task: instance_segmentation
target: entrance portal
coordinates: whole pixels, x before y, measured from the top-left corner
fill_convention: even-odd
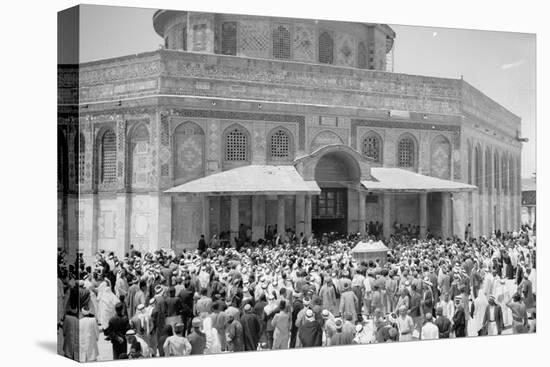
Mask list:
[[[323,233],[336,232],[344,234],[348,232],[348,220],[350,217],[350,205],[347,200],[353,192],[359,188],[360,170],[358,163],[352,156],[345,152],[340,151],[327,153],[319,159],[315,168],[315,179],[321,190],[320,195],[312,197],[312,231],[318,236]]]
[[[322,188],[319,196],[312,196],[312,231],[317,234],[333,232],[346,233],[347,231],[347,189],[341,188]]]

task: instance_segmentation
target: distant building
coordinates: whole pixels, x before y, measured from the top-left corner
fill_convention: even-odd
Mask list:
[[[515,137],[521,126],[520,118],[462,80],[402,74],[387,71],[396,34],[388,25],[300,19],[160,10],[153,15],[154,30],[165,40],[165,48],[141,54],[59,67],[60,247],[71,235],[78,236],[80,247],[87,257],[100,249],[127,252],[130,244],[141,250],[196,248],[199,236],[230,232],[231,239],[240,234],[242,224],[252,232],[252,239],[262,238],[268,226],[304,232],[364,232],[369,221],[382,223],[384,236],[392,234],[394,222],[420,226],[421,233],[462,236],[469,222],[475,236],[496,230],[509,231],[520,225],[520,180],[521,144]],[[75,215],[79,219],[75,229],[67,221]]]
[[[521,210],[522,224],[527,224],[532,227],[536,222],[536,178],[529,178],[525,179],[522,179],[521,184],[522,195]]]

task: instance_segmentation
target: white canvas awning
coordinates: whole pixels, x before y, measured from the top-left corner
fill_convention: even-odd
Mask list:
[[[191,194],[205,194],[210,196],[223,195],[254,195],[258,194],[269,195],[316,194],[320,194],[320,189],[315,181],[305,181],[292,165],[272,166],[274,165],[247,165],[207,176],[179,185],[165,191],[165,193],[172,194],[184,193]]]
[[[361,183],[368,191],[385,191],[408,192],[452,192],[473,191],[477,189],[476,186],[454,181],[446,180],[424,175],[402,169],[396,168],[373,167],[371,170],[371,175],[375,180],[366,181],[361,181]]]

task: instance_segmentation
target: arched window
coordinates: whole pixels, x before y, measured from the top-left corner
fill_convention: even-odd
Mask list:
[[[139,124],[133,131],[129,141],[129,164],[128,168],[129,178],[128,182],[132,188],[142,188],[148,186],[150,168],[149,141],[149,133],[145,124]]]
[[[288,131],[282,128],[278,128],[271,133],[269,137],[269,158],[275,160],[288,159],[292,158],[292,140]]]
[[[86,148],[84,135],[81,133],[79,133],[78,148],[78,182],[81,184],[85,182],[85,150]]]
[[[110,184],[116,182],[117,179],[116,174],[116,135],[112,129],[108,129],[103,135],[101,139],[100,150],[100,172],[99,179],[102,184]]]
[[[225,152],[224,157],[225,161],[240,162],[248,161],[249,159],[248,148],[249,150],[249,140],[248,135],[242,128],[238,127],[232,127],[225,135]]]
[[[205,136],[202,128],[194,122],[188,121],[177,126],[173,135],[173,152],[174,162],[173,175],[174,179],[177,184],[204,176],[205,167],[204,156]]]
[[[367,68],[367,49],[364,42],[359,42],[358,47],[358,67],[361,68]]]
[[[237,22],[222,22],[221,53],[225,55],[236,55],[237,51]]]
[[[333,52],[334,48],[333,39],[330,33],[326,31],[322,31],[319,36],[319,63],[332,64],[333,62]]]
[[[398,145],[398,155],[397,153],[398,161],[398,166],[405,168],[412,168],[416,165],[415,158],[415,145],[414,141],[412,137],[405,137],[400,139]]]
[[[377,134],[373,133],[369,133],[363,140],[362,147],[362,154],[372,159],[377,162],[382,162],[382,143],[380,138]]]
[[[273,57],[277,59],[290,59],[290,31],[288,26],[284,25],[279,25],[273,29],[272,35],[273,49]]]

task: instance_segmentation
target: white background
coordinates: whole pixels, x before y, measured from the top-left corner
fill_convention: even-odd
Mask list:
[[[3,365],[50,365],[63,366],[75,363],[56,355],[56,336],[55,331],[56,299],[55,266],[57,219],[56,210],[56,12],[78,3],[71,1],[8,1],[3,2],[1,26],[2,48],[0,157],[1,161],[0,241],[1,283],[0,313],[1,357]],[[547,204],[547,171],[542,170],[548,150],[545,145],[548,104],[542,104],[549,97],[544,93],[548,86],[548,72],[544,73],[543,67],[548,65],[549,13],[541,1],[488,1],[476,0],[434,1],[412,0],[360,1],[356,2],[340,0],[331,2],[287,0],[270,1],[202,0],[196,2],[159,0],[127,1],[95,1],[99,4],[181,9],[363,21],[385,23],[529,32],[537,34],[537,107],[539,232],[545,232],[546,216],[541,209]],[[318,366],[343,364],[347,365],[454,366],[550,365],[548,324],[545,312],[545,299],[550,291],[545,289],[547,259],[545,248],[546,233],[538,233],[538,334],[529,335],[466,339],[438,342],[421,342],[278,352],[269,352],[153,360],[111,362],[119,366],[140,365],[172,366],[195,363],[205,366],[268,366],[297,365]]]

